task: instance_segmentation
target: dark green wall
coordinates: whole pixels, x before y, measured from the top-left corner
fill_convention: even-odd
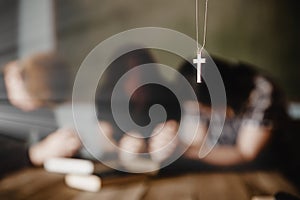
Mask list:
[[[211,55],[215,55],[235,60],[241,60],[255,65],[271,74],[285,90],[291,99],[296,100],[300,100],[300,91],[297,86],[300,85],[300,70],[298,62],[298,58],[300,58],[300,13],[299,15],[300,7],[298,1],[287,0],[283,1],[267,0],[228,0],[224,1],[218,0],[209,0],[207,49]],[[169,28],[177,30],[195,38],[194,0],[84,0],[56,0],[58,47],[60,52],[64,54],[76,68],[81,62],[90,50],[100,42],[112,35],[131,28],[147,26],[156,26]],[[200,0],[200,11],[203,10],[204,1]]]

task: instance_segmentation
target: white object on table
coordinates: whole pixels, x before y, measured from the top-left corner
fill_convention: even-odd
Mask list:
[[[94,165],[91,161],[87,160],[78,159],[66,158],[52,158],[50,159],[45,161],[44,166],[45,170],[49,172],[60,173],[70,174],[68,173],[76,174],[90,174],[94,172]]]

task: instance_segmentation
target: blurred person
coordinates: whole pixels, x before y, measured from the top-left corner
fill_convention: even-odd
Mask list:
[[[124,74],[137,67],[140,65],[152,63],[155,66],[155,61],[148,49],[139,49],[127,53],[119,57],[112,63],[110,65],[104,73],[105,80],[99,85],[96,102],[98,113],[98,117],[100,121],[105,122],[111,126],[113,131],[111,138],[115,144],[118,144],[120,148],[128,152],[137,153],[145,153],[147,149],[148,138],[157,124],[161,122],[158,116],[150,118],[149,113],[151,106],[158,104],[165,108],[167,120],[178,120],[181,113],[178,113],[179,103],[172,92],[165,87],[158,84],[147,84],[137,88],[131,96],[130,95],[130,91],[137,87],[145,77],[154,77],[167,85],[160,73],[155,69],[147,71],[138,70],[131,74],[122,86],[121,91],[122,94],[118,94],[120,105],[118,114],[125,114],[124,109],[129,109],[130,115],[134,123],[142,127],[140,130],[132,130],[129,126],[128,130],[121,130],[115,122],[112,114],[111,103],[112,93],[116,84]],[[131,155],[127,153],[121,152],[120,159],[124,161],[131,158]],[[130,99],[129,105],[123,106],[124,99],[130,97]],[[152,124],[146,129],[142,128],[150,124]]]
[[[223,61],[224,60],[214,59],[224,83],[227,99],[227,107],[222,109],[226,109],[226,117],[224,126],[216,144],[206,157],[201,159],[198,157],[201,146],[206,147],[207,142],[211,141],[215,136],[213,131],[208,133],[207,132],[212,110],[210,97],[205,80],[201,83],[196,83],[196,70],[194,66],[187,62],[180,67],[179,71],[189,82],[193,88],[198,98],[198,102],[189,102],[189,98],[186,99],[190,111],[198,107],[200,111],[201,122],[194,141],[188,148],[183,157],[200,161],[211,166],[228,167],[251,164],[261,167],[274,165],[278,165],[280,161],[278,159],[280,153],[284,151],[280,145],[280,139],[282,136],[283,125],[287,118],[286,105],[284,96],[273,81],[250,66],[242,63],[235,64]],[[172,122],[166,124],[164,129],[150,139],[149,151],[154,151],[166,145],[170,140],[175,138],[176,143],[173,147],[160,154],[160,162],[172,155],[172,153],[179,145],[185,145],[180,139],[176,138],[178,124]],[[203,141],[207,133],[207,141]],[[189,132],[188,128],[183,131]]]
[[[42,107],[48,107],[52,108],[58,104],[65,101],[70,88],[70,76],[68,66],[59,56],[53,53],[39,53],[23,60],[11,62],[4,67],[0,76],[0,86],[1,104],[5,104],[14,106],[26,112],[35,110]],[[62,128],[57,130],[38,143],[28,147],[22,143],[1,135],[0,138],[0,159],[2,160],[0,166],[0,176],[9,171],[17,170],[23,167],[31,165],[38,166],[42,165],[45,160],[52,157],[70,157],[74,155],[81,146],[80,140],[72,129]]]

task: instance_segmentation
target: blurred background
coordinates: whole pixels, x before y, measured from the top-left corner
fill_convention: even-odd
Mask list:
[[[75,73],[87,54],[99,43],[109,37],[122,31],[138,27],[151,26],[165,27],[176,30],[195,38],[195,0],[186,1],[176,0],[169,1],[151,0],[134,0],[128,1],[116,0],[112,1],[106,0],[17,0],[0,0],[0,66],[13,59],[16,59],[41,50],[57,50],[72,64]],[[300,2],[289,0],[284,1],[260,0],[247,1],[239,0],[230,0],[224,1],[210,0],[208,14],[208,32],[206,49],[210,54],[233,60],[239,60],[253,64],[272,75],[286,92],[291,101],[300,101],[300,94],[298,90],[300,70],[298,59],[300,55],[300,26],[299,22],[300,16]],[[203,24],[203,18],[204,0],[199,2],[200,14],[200,28]],[[178,66],[175,60],[169,60],[169,65]],[[163,59],[167,59],[167,55],[161,55]],[[199,32],[201,39],[202,31]]]
[[[0,0],[0,69],[6,65],[9,61],[21,59],[38,52],[49,51],[57,51],[71,64],[73,75],[75,75],[85,57],[96,46],[107,38],[126,30],[141,27],[163,27],[178,31],[196,39],[195,31],[195,0],[132,0],[128,1],[118,0]],[[300,165],[298,140],[300,140],[299,130],[300,126],[300,68],[298,60],[300,56],[300,1],[287,0],[283,1],[267,0],[254,0],[250,1],[244,0],[209,0],[208,11],[208,20],[206,50],[213,56],[227,59],[233,61],[241,61],[252,64],[271,76],[287,95],[289,102],[289,113],[294,120],[288,128],[294,132],[288,138],[292,143],[289,157],[293,158],[293,162],[286,164],[291,166],[291,178],[295,177],[299,172]],[[158,62],[177,68],[179,67],[181,60],[165,52],[151,50]],[[199,0],[200,19],[200,42],[202,42],[205,0]],[[37,120],[38,129],[45,128],[45,132],[49,133],[53,128],[47,117],[47,125]],[[31,141],[36,141],[41,138],[35,138],[37,134],[33,131]],[[300,180],[297,176],[295,181],[300,185]],[[5,110],[1,109],[1,113],[6,117]]]

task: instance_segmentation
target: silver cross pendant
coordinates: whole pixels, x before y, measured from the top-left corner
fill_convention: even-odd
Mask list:
[[[197,83],[201,83],[201,68],[202,62],[203,64],[206,63],[206,59],[204,58],[202,58],[201,53],[202,52],[198,52],[197,54],[197,58],[195,59],[193,59],[193,63],[196,64],[197,64]]]

